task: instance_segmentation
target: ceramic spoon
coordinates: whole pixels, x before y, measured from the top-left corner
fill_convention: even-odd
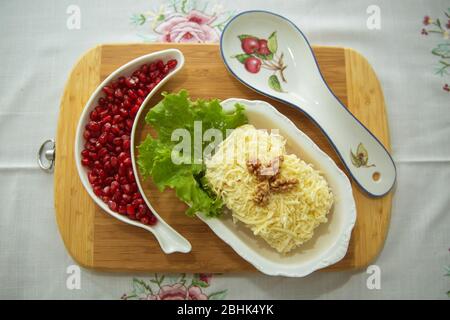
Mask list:
[[[221,54],[227,68],[236,78],[255,91],[285,103],[304,112],[325,134],[337,152],[345,166],[359,186],[371,196],[382,196],[389,192],[395,182],[396,170],[392,159],[387,151],[371,132],[350,113],[334,95],[324,80],[308,41],[299,28],[284,17],[266,11],[248,11],[235,16],[224,29],[221,38]]]

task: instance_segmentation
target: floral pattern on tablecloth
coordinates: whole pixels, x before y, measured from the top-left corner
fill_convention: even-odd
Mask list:
[[[161,42],[188,43],[211,43],[218,42],[220,38],[220,34],[226,24],[234,15],[234,11],[225,10],[223,5],[217,4],[211,6],[209,2],[205,2],[190,0],[170,0],[167,5],[162,5],[156,10],[133,14],[131,17],[131,22],[138,30],[137,35],[145,41],[150,42],[154,41]]]
[[[121,298],[124,300],[185,300],[221,300],[225,298],[228,290],[224,290],[208,292],[212,279],[212,274],[195,274],[189,277],[185,273],[178,275],[160,275],[156,274],[148,281],[142,280],[144,279],[133,278],[132,283],[132,288],[131,292],[123,294]]]
[[[432,54],[437,57],[437,63],[435,73],[443,78],[448,78],[450,75],[450,42],[449,38],[450,28],[450,8],[443,12],[443,17],[437,18],[433,18],[427,15],[422,19],[423,27],[420,33],[425,36],[435,36],[440,37],[440,41],[431,51]],[[442,88],[445,92],[450,93],[450,86],[448,82],[443,82]]]

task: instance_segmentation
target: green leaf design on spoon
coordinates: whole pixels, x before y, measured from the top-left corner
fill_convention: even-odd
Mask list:
[[[269,36],[268,41],[268,47],[271,53],[275,54],[277,51],[278,47],[276,31],[275,31]]]
[[[283,90],[281,86],[280,82],[277,76],[275,75],[271,75],[268,80],[269,87],[278,92],[283,92]]]

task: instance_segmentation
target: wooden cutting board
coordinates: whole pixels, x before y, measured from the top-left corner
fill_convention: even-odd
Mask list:
[[[323,134],[302,114],[280,103],[253,92],[229,75],[221,60],[218,45],[144,44],[99,45],[83,55],[73,68],[65,88],[61,103],[56,140],[55,197],[56,218],[62,238],[71,256],[82,266],[102,270],[117,271],[170,272],[225,272],[256,271],[253,267],[241,258],[198,219],[186,217],[183,213],[186,207],[169,191],[162,194],[152,189],[150,182],[145,182],[146,193],[164,219],[192,243],[192,252],[188,254],[176,253],[167,256],[161,251],[157,242],[151,233],[116,220],[98,207],[83,188],[75,166],[74,145],[77,122],[84,106],[96,86],[116,68],[138,56],[169,48],[178,48],[184,53],[186,60],[184,68],[161,89],[165,91],[177,91],[183,88],[187,89],[193,98],[214,98],[225,99],[231,97],[265,100],[277,107],[279,111],[285,114],[345,171],[336,154]],[[333,91],[355,116],[373,132],[386,148],[390,150],[389,134],[383,94],[377,77],[366,59],[352,49],[332,47],[313,47],[325,79]],[[357,208],[357,220],[345,258],[326,270],[340,270],[365,267],[376,258],[383,246],[388,229],[391,209],[392,193],[380,198],[369,198],[352,182]],[[141,123],[136,134],[143,136],[145,132]],[[157,93],[149,105],[154,105],[161,95]]]

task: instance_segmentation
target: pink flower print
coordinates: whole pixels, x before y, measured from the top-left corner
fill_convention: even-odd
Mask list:
[[[187,15],[175,14],[170,15],[166,20],[156,27],[155,31],[161,35],[160,40],[164,42],[187,43],[199,43],[218,42],[219,38],[219,35],[215,29],[210,25],[216,18],[215,16],[210,16],[195,10],[191,10]]]
[[[162,286],[157,294],[153,295],[150,295],[146,298],[149,300],[207,300],[208,298],[202,291],[198,286],[194,286],[187,288],[182,283],[177,283],[172,285],[166,285]]]

